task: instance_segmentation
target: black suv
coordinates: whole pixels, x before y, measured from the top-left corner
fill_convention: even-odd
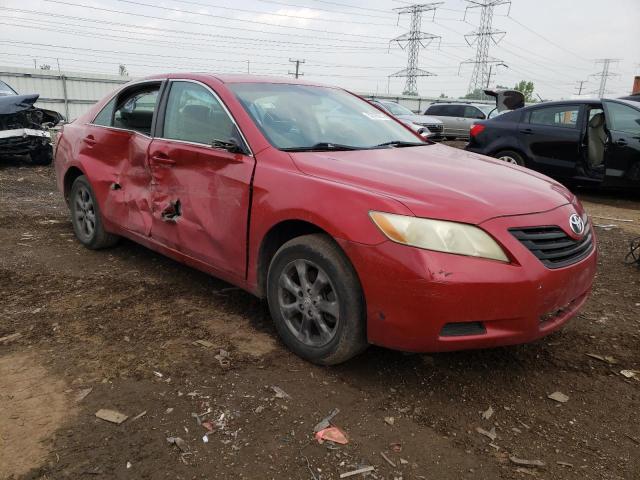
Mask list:
[[[465,149],[470,151],[498,158],[505,161],[533,169],[567,183],[625,187],[640,187],[640,102],[626,99],[594,99],[547,102],[507,112],[489,120],[475,122],[470,131],[470,140]]]

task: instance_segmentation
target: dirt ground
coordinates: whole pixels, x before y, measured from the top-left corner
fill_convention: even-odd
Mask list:
[[[55,187],[52,169],[5,161],[0,167],[0,337],[18,334],[0,341],[0,479],[206,479],[338,479],[340,474],[368,466],[376,467],[369,479],[640,479],[640,378],[625,378],[620,370],[640,370],[640,270],[622,263],[629,239],[640,234],[640,199],[593,192],[578,192],[598,225],[616,224],[612,229],[597,227],[600,246],[599,271],[594,292],[584,310],[561,331],[533,344],[489,350],[429,355],[407,354],[375,348],[344,365],[331,368],[313,366],[290,354],[277,339],[266,306],[246,293],[127,241],[107,251],[88,251],[74,239],[67,209]],[[312,437],[314,426],[334,408],[341,410],[334,420],[350,437],[347,446],[319,445]],[[99,408],[116,410],[130,417],[118,426],[95,417]],[[521,466],[508,457],[543,461],[545,466]],[[200,419],[211,421],[212,433],[203,441],[206,430],[193,415],[207,413]],[[559,391],[570,397],[565,404],[550,400],[547,395]],[[181,437],[180,445],[167,443],[167,437]],[[496,433],[493,441],[476,429]],[[220,348],[230,355],[219,362]],[[602,361],[587,354],[603,355]]]

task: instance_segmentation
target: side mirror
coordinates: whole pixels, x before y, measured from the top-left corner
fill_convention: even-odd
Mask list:
[[[238,142],[235,138],[230,138],[226,141],[215,139],[212,141],[211,146],[215,148],[221,148],[226,150],[232,153],[247,154],[246,149],[241,145]]]

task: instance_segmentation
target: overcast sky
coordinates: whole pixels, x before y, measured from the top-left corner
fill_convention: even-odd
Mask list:
[[[170,71],[250,72],[254,74],[284,75],[293,70],[290,58],[305,59],[301,69],[307,80],[338,85],[358,92],[401,93],[405,79],[394,78],[388,83],[387,76],[406,67],[406,51],[388,41],[408,30],[409,16],[397,16],[393,10],[410,2],[394,0],[233,0],[92,0],[0,0],[0,66],[29,67],[46,63],[57,69],[57,58],[62,70],[116,74],[120,63],[125,64],[131,76]],[[620,59],[610,70],[618,75],[608,80],[609,97],[629,93],[634,75],[640,75],[640,0],[513,0],[511,7],[505,5],[495,8],[493,28],[506,32],[504,38],[490,49],[490,57],[504,61],[508,68],[498,67],[492,84],[512,86],[519,80],[533,80],[538,94],[546,99],[567,98],[576,92],[578,80],[587,80],[582,92],[595,92],[600,80],[592,75],[602,68],[594,61],[606,57]],[[478,9],[469,9],[464,20],[467,3],[463,0],[444,0],[433,16],[425,13],[421,30],[441,37],[440,44],[433,42],[420,52],[420,67],[437,75],[418,79],[419,94],[426,96],[461,96],[467,92],[473,67],[463,62],[474,57],[476,48],[466,44],[464,35],[473,31],[479,20]]]

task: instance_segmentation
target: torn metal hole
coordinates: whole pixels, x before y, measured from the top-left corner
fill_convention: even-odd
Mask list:
[[[181,215],[181,203],[179,199],[172,202],[170,202],[168,207],[164,209],[162,213],[162,217],[163,221],[170,222],[176,222]]]

